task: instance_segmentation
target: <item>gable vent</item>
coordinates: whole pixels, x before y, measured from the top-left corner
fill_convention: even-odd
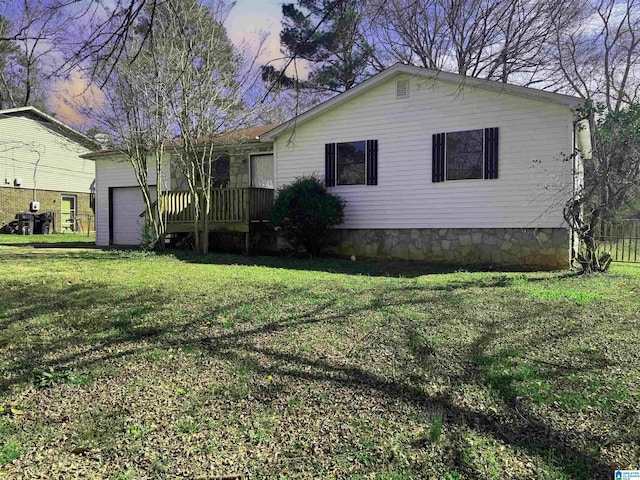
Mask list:
[[[407,79],[397,80],[396,91],[396,97],[399,98],[405,98],[409,96],[409,80]]]

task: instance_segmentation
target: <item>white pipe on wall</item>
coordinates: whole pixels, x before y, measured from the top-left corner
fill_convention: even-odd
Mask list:
[[[584,119],[576,122],[576,133],[577,145],[581,155],[584,160],[588,160],[592,159],[592,148],[590,126],[588,119]]]

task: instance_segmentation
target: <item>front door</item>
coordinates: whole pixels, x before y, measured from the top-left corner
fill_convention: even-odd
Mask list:
[[[274,161],[273,154],[259,154],[250,156],[251,172],[251,186],[255,188],[263,188],[274,189]]]
[[[76,232],[76,208],[77,200],[75,196],[69,195],[63,195],[61,202],[61,213],[60,230],[63,232]]]

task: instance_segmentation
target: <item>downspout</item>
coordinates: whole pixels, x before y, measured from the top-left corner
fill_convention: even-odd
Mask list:
[[[589,113],[588,117],[574,121],[573,142],[573,147],[574,151],[573,160],[573,197],[582,188],[584,179],[584,160],[588,160],[592,159],[593,153],[593,146],[592,135],[594,131],[594,120],[593,113]],[[572,256],[571,260],[572,264],[575,259],[577,250],[579,247],[575,232],[572,232],[571,239],[571,244]]]
[[[580,154],[578,146],[578,138],[577,131],[579,122],[576,119],[573,123],[572,139],[573,147],[573,161],[571,167],[572,172],[571,173],[572,182],[571,195],[572,199],[574,199],[578,190],[578,163],[580,160]],[[574,230],[573,225],[569,225],[571,240],[571,256],[569,259],[569,264],[572,269],[574,267],[577,252],[576,248],[580,246],[576,240],[576,233]]]

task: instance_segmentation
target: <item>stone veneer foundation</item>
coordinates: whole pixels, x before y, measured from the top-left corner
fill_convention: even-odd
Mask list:
[[[550,269],[561,269],[568,268],[570,263],[570,238],[568,228],[522,228],[438,228],[434,229],[337,229],[330,231],[330,246],[328,250],[334,254],[370,258],[425,261],[431,263],[440,263],[466,265],[474,264],[479,265],[486,264],[516,267],[530,267]]]

